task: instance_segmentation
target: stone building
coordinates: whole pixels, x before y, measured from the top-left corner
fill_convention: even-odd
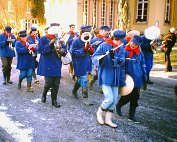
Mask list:
[[[116,28],[120,28],[125,30],[134,29],[140,30],[142,34],[146,28],[153,25],[159,26],[162,34],[166,34],[171,26],[177,28],[177,16],[174,15],[177,13],[177,0],[45,0],[46,12],[46,18],[47,24],[54,22],[58,22],[62,25],[65,30],[68,26],[71,22],[72,23],[76,24],[77,29],[84,24],[89,24],[95,27],[99,27],[102,25],[107,25],[114,29]]]

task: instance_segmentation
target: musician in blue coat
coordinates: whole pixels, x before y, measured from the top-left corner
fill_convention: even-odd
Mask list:
[[[100,31],[99,33],[101,34],[97,34],[96,37],[93,38],[90,42],[92,46],[94,49],[94,51],[96,51],[99,45],[108,39],[110,34],[110,27],[106,26],[102,26],[100,27]],[[92,90],[94,82],[98,79],[97,68],[97,66],[94,66],[94,69],[96,73],[95,75],[92,75],[92,78],[89,83],[89,88]]]
[[[30,44],[36,44],[36,48],[37,48],[39,41],[39,37],[37,35],[37,28],[35,27],[31,27],[31,29],[29,35],[27,37],[27,42]],[[33,70],[33,74],[34,82],[38,84],[39,83],[39,79],[38,81],[35,70],[36,69],[38,65],[37,56],[37,51],[36,54],[34,56],[35,64],[35,68]]]
[[[67,42],[67,48],[68,52],[72,53],[71,52],[71,46],[74,40],[78,37],[78,33],[74,31],[75,29],[75,25],[74,24],[70,24],[69,27],[69,32],[68,33],[70,36]],[[69,70],[69,74],[72,78],[74,81],[75,75],[74,77],[74,72],[73,63],[71,62],[68,66]]]
[[[95,52],[92,57],[93,64],[97,65],[98,67],[98,85],[101,86],[105,97],[99,108],[97,112],[97,120],[100,125],[106,124],[107,125],[113,128],[117,128],[117,124],[113,123],[112,120],[113,111],[114,111],[118,96],[118,90],[119,86],[124,86],[125,84],[125,68],[124,70],[125,57],[124,48],[122,43],[126,41],[125,40],[126,33],[120,30],[116,30],[115,32],[114,30],[113,36],[112,38],[107,40],[99,46]],[[101,57],[99,56],[106,54],[104,53],[109,52],[109,54],[100,59],[99,60],[97,59]],[[105,115],[105,121],[104,118],[104,113]]]
[[[61,76],[61,66],[62,68],[61,56],[65,56],[67,52],[66,45],[62,43],[61,44],[59,49],[57,49],[56,44],[56,42],[60,42],[56,37],[55,35],[58,34],[57,32],[59,28],[59,26],[53,26],[48,29],[48,34],[40,38],[38,48],[38,53],[40,53],[39,66],[38,64],[37,73],[39,75],[44,76],[45,82],[44,88],[41,100],[44,104],[46,101],[46,96],[49,89],[51,88],[51,92],[52,106],[59,108],[61,104],[57,103],[57,96],[60,82]]]
[[[33,88],[31,87],[32,77],[33,70],[35,66],[34,58],[33,56],[35,53],[35,49],[34,47],[30,47],[28,42],[27,41],[27,35],[26,30],[23,30],[19,32],[19,34],[20,40],[16,42],[16,46],[15,44],[17,55],[17,66],[16,68],[20,70],[18,86],[18,90],[19,89],[21,88],[21,84],[24,78],[27,78],[27,91],[29,92],[33,92]]]
[[[146,68],[144,56],[140,48],[142,41],[142,37],[140,36],[135,35],[128,45],[126,45],[125,50],[125,58],[128,58],[128,60],[126,60],[125,65],[126,74],[130,75],[132,78],[134,82],[134,87],[131,93],[125,96],[121,96],[121,97],[116,106],[116,111],[119,116],[122,116],[121,107],[130,102],[129,115],[129,120],[134,122],[135,123],[141,123],[135,119],[135,113],[136,109],[138,106],[138,102],[140,94],[140,89],[147,80]]]
[[[13,29],[9,26],[6,26],[4,30],[4,33],[0,34],[0,54],[2,65],[2,70],[4,79],[3,83],[5,86],[8,82],[10,84],[14,83],[10,80],[11,72],[11,68],[13,57],[15,57],[15,53],[14,49],[16,41],[16,37],[11,33],[11,29]]]
[[[147,84],[153,84],[153,83],[150,79],[150,72],[153,66],[153,59],[154,61],[153,53],[154,55],[150,42],[151,44],[151,40],[147,39],[144,35],[142,37],[142,41],[141,48],[144,55],[146,67],[147,77]]]
[[[76,39],[74,41],[71,48],[72,59],[74,70],[74,74],[77,78],[76,82],[75,83],[74,87],[72,91],[73,96],[76,98],[78,98],[77,92],[81,85],[82,89],[83,99],[85,104],[88,105],[90,105],[90,102],[88,100],[88,83],[87,79],[88,71],[89,62],[90,54],[94,53],[93,52],[93,48],[89,45],[85,45],[85,43],[81,38],[82,34],[84,34],[84,32],[90,32],[91,30],[91,26],[87,25],[85,26],[81,26],[80,31],[80,36]],[[86,36],[85,38],[87,39],[90,38]]]

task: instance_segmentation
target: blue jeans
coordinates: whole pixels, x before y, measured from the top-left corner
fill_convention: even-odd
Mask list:
[[[78,80],[77,81],[81,86],[83,88],[87,88],[88,84],[88,75],[83,75],[85,76],[80,76]]]
[[[29,68],[31,69],[21,70],[20,71],[19,80],[24,80],[22,79],[27,78],[27,82],[32,82],[32,80],[33,68]]]
[[[117,103],[118,97],[118,87],[116,86],[112,86],[102,85],[102,89],[105,97],[101,105],[101,108],[106,110],[113,111],[114,111],[115,107]]]

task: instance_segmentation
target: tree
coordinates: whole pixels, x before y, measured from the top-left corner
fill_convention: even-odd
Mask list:
[[[44,9],[44,0],[28,0],[32,2],[32,7],[31,12],[33,17],[38,19],[39,25],[44,25],[45,23],[44,12],[45,14]]]
[[[16,29],[17,30],[21,29],[20,28],[20,20],[24,18],[25,17],[26,7],[24,5],[26,4],[27,0],[10,0],[8,1],[0,0],[0,28],[1,29],[3,30],[5,26],[9,25],[10,26]]]

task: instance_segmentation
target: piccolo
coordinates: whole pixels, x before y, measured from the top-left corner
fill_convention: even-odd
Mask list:
[[[124,44],[122,44],[118,46],[108,51],[103,55],[99,56],[98,60],[99,60],[109,54],[111,50],[113,51],[116,50]]]

